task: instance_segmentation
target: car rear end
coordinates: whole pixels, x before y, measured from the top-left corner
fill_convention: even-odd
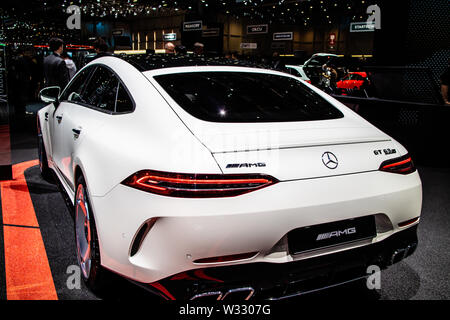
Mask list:
[[[421,210],[422,196],[421,182],[410,156],[401,145],[328,96],[288,75],[270,71],[233,67],[197,67],[167,69],[144,73],[195,138],[210,152],[218,170],[210,173],[162,171],[157,168],[145,168],[132,174],[105,196],[95,200],[96,210],[109,210],[111,219],[118,221],[123,218],[122,212],[133,210],[120,227],[135,235],[127,242],[116,242],[117,247],[104,253],[110,267],[168,299],[228,299],[232,297],[280,299],[367,276],[367,266],[374,265],[383,268],[402,259],[413,252],[417,244],[416,230]],[[116,225],[109,230],[111,236],[120,229]]]

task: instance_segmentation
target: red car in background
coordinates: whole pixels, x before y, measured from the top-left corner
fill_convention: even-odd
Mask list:
[[[365,72],[349,72],[343,79],[337,82],[337,88],[342,89],[352,89],[361,90],[362,86],[366,83],[367,85],[370,82],[367,77],[367,73]]]

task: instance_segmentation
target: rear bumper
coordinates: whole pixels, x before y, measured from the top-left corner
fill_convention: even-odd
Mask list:
[[[324,256],[281,264],[269,263],[255,263],[193,270],[181,273],[148,285],[140,284],[144,287],[166,299],[179,299],[183,300],[196,299],[212,299],[217,300],[220,296],[226,300],[234,296],[244,298],[278,300],[300,295],[331,287],[351,281],[364,278],[370,275],[367,271],[368,267],[374,265],[382,269],[400,261],[414,252],[417,246],[417,224],[405,230],[399,232],[380,242],[357,248]]]
[[[281,182],[272,186],[237,197],[213,199],[191,199],[163,197],[120,185],[103,197],[92,197],[91,202],[95,216],[99,239],[102,265],[107,268],[130,279],[143,283],[152,283],[187,270],[211,268],[252,263],[284,264],[336,253],[381,242],[404,230],[397,224],[420,216],[422,200],[421,182],[417,172],[405,176],[377,171],[365,173],[318,179]],[[376,237],[363,243],[354,243],[338,248],[294,256],[290,254],[283,242],[289,232],[294,229],[364,216],[381,214],[388,218],[391,228],[378,231]],[[200,264],[195,261],[207,258],[233,255],[258,252],[255,257],[244,260],[218,263]],[[136,255],[130,253],[138,231],[145,222],[156,217],[157,221],[142,242]]]

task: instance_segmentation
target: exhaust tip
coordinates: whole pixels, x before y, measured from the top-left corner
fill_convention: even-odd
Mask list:
[[[216,291],[206,292],[194,295],[190,300],[196,300],[200,299],[203,301],[209,300],[213,301],[226,300],[224,299],[231,300],[242,301],[246,301],[253,297],[256,291],[251,287],[243,287],[241,288],[237,288],[228,290],[224,295],[221,291]]]
[[[223,295],[222,292],[218,291],[213,291],[215,292],[207,292],[198,294],[193,296],[190,300],[196,300],[200,299],[203,301],[209,300],[213,301],[222,300]]]
[[[238,300],[242,301],[243,300],[247,301],[248,300],[254,295],[255,291],[253,288],[249,287],[245,287],[243,288],[238,288],[229,290],[223,297],[222,300],[229,299]]]
[[[413,243],[404,248],[396,249],[393,254],[392,254],[390,263],[391,265],[401,261],[402,260],[412,254],[415,250],[417,246],[417,243]]]

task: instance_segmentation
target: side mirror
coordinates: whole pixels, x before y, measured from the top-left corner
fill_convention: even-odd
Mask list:
[[[43,89],[39,92],[39,96],[40,100],[46,103],[58,103],[59,97],[61,91],[60,87],[56,86],[51,86],[53,87],[47,87]]]

